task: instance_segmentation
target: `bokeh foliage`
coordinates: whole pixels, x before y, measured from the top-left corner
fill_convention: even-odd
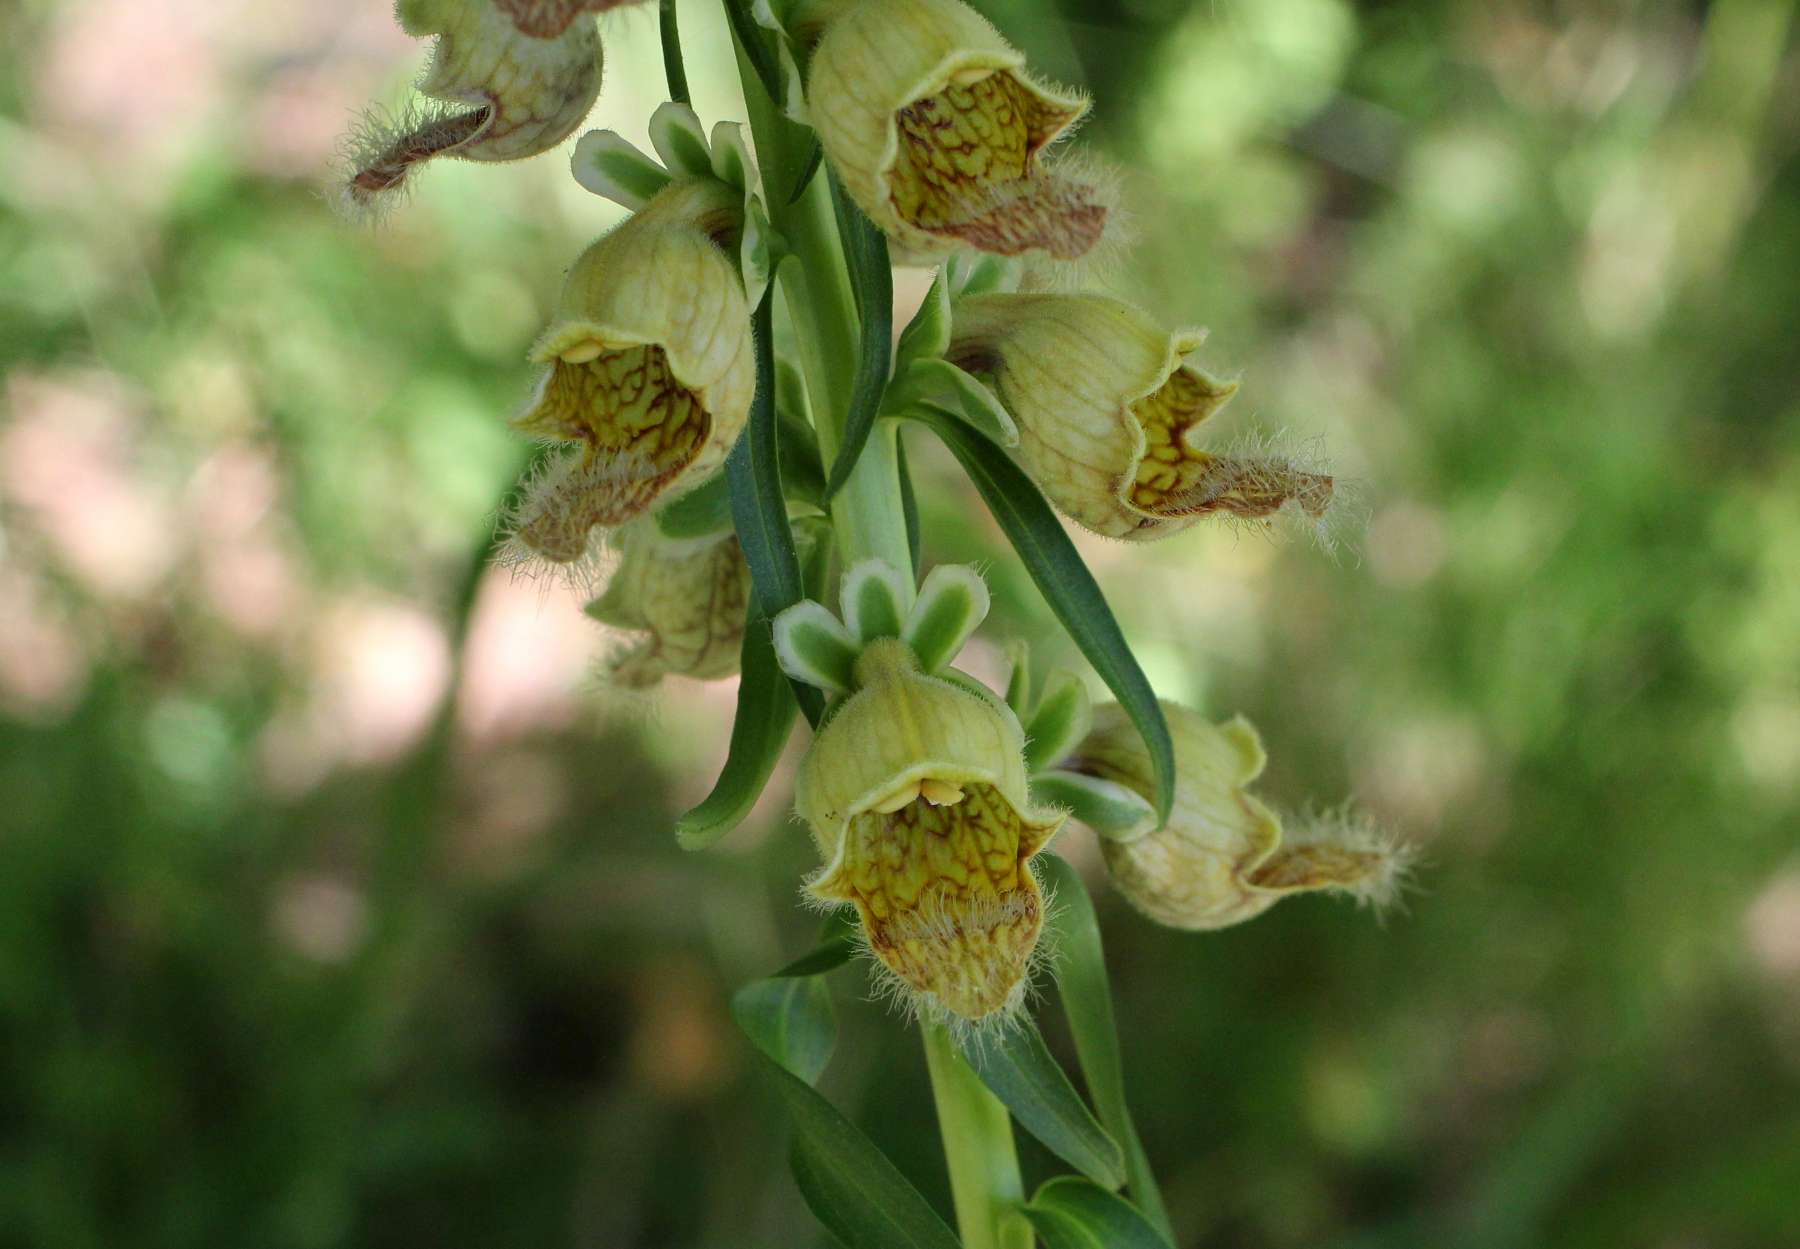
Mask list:
[[[1113,280],[1172,320],[1209,324],[1208,365],[1244,377],[1231,429],[1288,429],[1362,482],[1367,525],[1340,556],[1234,533],[1182,536],[1149,552],[1082,543],[1163,692],[1258,722],[1273,756],[1265,792],[1290,808],[1351,794],[1426,847],[1417,893],[1385,924],[1314,899],[1210,937],[1154,930],[1099,887],[1135,1107],[1185,1245],[1782,1246],[1800,1242],[1800,575],[1800,68],[1790,4],[1282,0],[995,0],[986,10],[1049,71],[1095,91],[1095,137],[1126,170],[1139,236]],[[574,251],[613,217],[551,157],[520,170],[444,168],[379,232],[345,227],[320,196],[331,136],[366,95],[398,92],[413,54],[376,3],[238,6],[30,0],[0,11],[0,853],[0,1243],[31,1245],[784,1245],[818,1235],[786,1185],[775,1112],[756,1097],[724,1003],[811,939],[792,899],[810,850],[772,806],[714,856],[683,856],[668,831],[723,752],[727,701],[677,691],[651,712],[583,686],[583,652],[554,638],[573,601],[482,572],[489,515],[524,458],[500,422],[525,388],[521,355]],[[867,1003],[849,1010],[829,1089],[934,1201],[948,1204],[916,1040]],[[953,466],[915,438],[932,559],[995,558],[1001,548]],[[609,17],[610,78],[595,124],[640,120],[659,97],[651,16]],[[733,107],[712,6],[683,0],[701,112]],[[996,635],[1052,636],[1027,580],[996,563]],[[832,973],[841,1000],[861,992],[856,968]]]

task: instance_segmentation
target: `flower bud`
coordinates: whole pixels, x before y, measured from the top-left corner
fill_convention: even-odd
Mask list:
[[[587,606],[587,614],[604,624],[645,635],[609,658],[606,666],[613,679],[627,688],[647,688],[671,673],[704,680],[732,676],[738,669],[750,588],[749,570],[736,538],[730,534],[694,541],[676,541],[663,537],[650,517],[628,526],[621,536],[622,556],[603,594]]]
[[[971,372],[992,373],[999,398],[1018,423],[1018,457],[1048,498],[1075,521],[1106,536],[1138,541],[1167,536],[1210,514],[1223,514],[1250,521],[1270,517],[1291,503],[1312,520],[1322,517],[1332,500],[1334,481],[1275,454],[1224,456],[1202,450],[1197,443],[1201,425],[1228,402],[1238,389],[1185,362],[1204,337],[1200,330],[1165,331],[1146,313],[1122,301],[1099,295],[993,293],[967,297],[954,305],[954,338],[947,357]]]
[[[1102,187],[1045,166],[1041,152],[1087,111],[1087,100],[1077,93],[1043,84],[1026,73],[1024,59],[986,20],[958,0],[854,0],[832,16],[812,58],[808,88],[809,110],[819,137],[847,191],[881,229],[905,247],[929,256],[964,246],[1008,256],[1041,249],[1059,260],[1083,256],[1102,238],[1108,212]]]
[[[1173,742],[1176,768],[1175,802],[1166,826],[1126,842],[1103,838],[1101,846],[1115,885],[1148,918],[1173,927],[1195,930],[1220,928],[1251,919],[1288,894],[1316,890],[1342,891],[1371,904],[1387,902],[1396,891],[1407,858],[1401,849],[1366,826],[1347,819],[1323,820],[1284,836],[1282,820],[1246,788],[1262,771],[1266,757],[1256,729],[1240,717],[1217,726],[1181,706],[1163,703]],[[1097,707],[1092,731],[1065,768],[1120,784],[1147,798],[1153,794],[1152,764],[1136,728],[1116,702]]]
[[[695,184],[678,182],[661,192],[642,212],[587,249],[566,278],[557,317],[532,348],[531,359],[548,366],[530,402],[513,424],[524,433],[579,445],[579,454],[555,465],[530,488],[513,524],[523,544],[554,562],[580,559],[593,526],[618,526],[644,513],[657,500],[693,486],[720,466],[745,421],[755,385],[754,347],[748,306],[734,265],[709,234]],[[730,198],[722,184],[714,184],[718,195]]]
[[[367,206],[402,186],[414,166],[443,154],[483,162],[515,160],[543,153],[566,139],[589,113],[597,97],[601,78],[601,45],[591,14],[616,5],[621,0],[401,0],[397,11],[404,31],[416,37],[436,37],[432,58],[418,88],[422,95],[445,106],[392,127],[373,125],[355,141],[354,169],[347,189],[352,205]]]
[[[1007,1010],[1020,1002],[1043,922],[1043,898],[1028,861],[1061,825],[1061,812],[1028,801],[1021,728],[1004,704],[958,681],[926,674],[907,642],[888,636],[866,644],[855,663],[856,687],[818,734],[800,767],[795,810],[809,825],[826,864],[807,886],[822,901],[855,905],[874,954],[922,1009],[973,1021]]]

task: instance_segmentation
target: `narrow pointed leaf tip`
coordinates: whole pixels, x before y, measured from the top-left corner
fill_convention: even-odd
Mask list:
[[[1148,1218],[1128,1201],[1087,1179],[1065,1175],[1045,1182],[1023,1209],[1046,1249],[1172,1249],[1172,1245]]]
[[[1125,1182],[1123,1150],[1094,1117],[1048,1049],[1035,1024],[1028,1017],[999,1036],[985,1036],[963,1047],[964,1057],[992,1092],[1001,1099],[1016,1120],[1044,1145],[1098,1184],[1114,1190]]]
[[[1053,767],[1072,752],[1088,732],[1092,722],[1092,706],[1085,685],[1076,674],[1065,671],[1052,673],[1042,696],[1026,722],[1028,767],[1034,774]]]
[[[912,414],[932,429],[952,452],[978,490],[1052,610],[1078,648],[1125,709],[1141,737],[1152,764],[1154,803],[1159,822],[1166,821],[1175,793],[1174,750],[1162,708],[1093,577],[1042,495],[1018,466],[992,440],[947,415],[925,409]]]

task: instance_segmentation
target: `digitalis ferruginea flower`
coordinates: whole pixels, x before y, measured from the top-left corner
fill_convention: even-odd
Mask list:
[[[719,467],[744,424],[756,381],[749,309],[738,272],[717,241],[737,203],[722,183],[675,182],[655,197],[642,211],[589,248],[568,272],[556,319],[533,346],[530,358],[546,367],[532,399],[512,424],[525,433],[579,448],[530,484],[512,525],[520,542],[551,561],[566,563],[582,557],[594,526],[619,526],[643,514],[658,500],[682,492]]]
[[[1166,331],[1147,314],[1123,301],[1093,294],[989,293],[957,301],[949,358],[971,372],[991,374],[999,397],[1019,426],[1018,458],[1053,504],[1077,522],[1103,535],[1138,541],[1168,536],[1211,514],[1260,521],[1291,506],[1313,521],[1323,516],[1333,500],[1333,477],[1310,471],[1277,454],[1220,455],[1199,446],[1202,425],[1234,396],[1238,384],[1217,379],[1186,360],[1205,337],[1201,330]]]
[[[1021,1002],[1044,920],[1044,900],[1029,862],[1062,823],[1063,813],[1029,798],[1023,731],[1017,718],[1001,699],[947,665],[988,608],[985,585],[965,566],[940,566],[927,577],[915,600],[910,578],[878,561],[864,561],[845,575],[842,621],[816,602],[803,602],[775,618],[776,651],[789,675],[821,685],[839,695],[800,766],[794,807],[811,831],[825,865],[806,883],[810,895],[826,904],[855,906],[870,948],[904,997],[929,1015],[977,1021],[1006,1012]]]
[[[1105,233],[1109,198],[1103,185],[1045,164],[1042,152],[1086,112],[1088,101],[1078,93],[1047,85],[1027,74],[1022,53],[1008,45],[988,21],[958,0],[853,0],[832,13],[812,58],[808,84],[809,111],[821,143],[848,192],[881,229],[912,253],[939,254],[961,247],[1010,256],[1039,250],[1064,261],[1085,255]]]
[[[602,595],[588,605],[587,614],[602,623],[638,636],[607,659],[607,672],[616,683],[636,690],[654,685],[668,674],[704,679],[729,677],[738,671],[750,586],[749,570],[736,538],[730,533],[680,542],[661,536],[653,519],[645,518],[627,527],[620,537],[621,557]]]
[[[353,207],[371,207],[404,185],[414,167],[439,156],[486,162],[517,160],[547,151],[571,135],[592,108],[600,88],[602,52],[593,14],[618,5],[624,0],[400,0],[396,10],[402,28],[411,36],[436,39],[430,62],[417,88],[434,106],[390,126],[371,121],[356,140],[346,192]]]
[[[1291,828],[1247,788],[1262,772],[1267,757],[1256,730],[1241,717],[1216,725],[1182,706],[1163,702],[1175,752],[1176,786],[1173,810],[1165,827],[1122,840],[1102,836],[1101,847],[1115,886],[1147,917],[1169,926],[1194,930],[1216,929],[1252,919],[1289,894],[1320,890],[1345,893],[1369,903],[1382,904],[1395,895],[1408,858],[1403,848],[1357,820],[1342,816],[1306,821]],[[1151,762],[1137,730],[1117,703],[1097,706],[1091,731],[1061,768],[1123,786],[1147,798],[1153,792]]]

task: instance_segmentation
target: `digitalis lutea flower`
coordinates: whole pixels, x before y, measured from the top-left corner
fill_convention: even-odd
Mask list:
[[[1265,752],[1256,730],[1241,717],[1216,725],[1182,706],[1162,703],[1174,744],[1176,771],[1175,805],[1163,829],[1136,832],[1125,838],[1101,837],[1102,850],[1114,883],[1141,912],[1160,923],[1183,929],[1216,929],[1251,919],[1290,894],[1319,890],[1341,892],[1371,904],[1384,904],[1396,894],[1408,859],[1405,849],[1365,824],[1342,814],[1284,830],[1282,819],[1247,789],[1264,768]],[[1153,791],[1150,759],[1134,725],[1115,702],[1095,708],[1093,728],[1061,768],[1108,781],[1148,798]]]
[[[1215,378],[1186,360],[1204,338],[1203,330],[1164,331],[1149,315],[1123,301],[1092,294],[991,293],[966,297],[954,305],[954,337],[947,357],[970,372],[991,374],[999,397],[1018,425],[1020,461],[1054,505],[1078,522],[1102,535],[1138,541],[1168,536],[1211,514],[1260,521],[1290,506],[1316,522],[1333,503],[1334,478],[1309,470],[1278,454],[1219,455],[1199,446],[1203,423],[1232,399],[1238,384]]]
[[[855,906],[871,951],[909,1002],[932,1016],[975,1022],[1005,1013],[1021,1003],[1044,920],[1044,897],[1029,862],[1062,824],[1062,812],[1030,801],[1019,721],[995,695],[945,666],[965,637],[986,606],[985,588],[970,569],[936,568],[912,604],[910,582],[883,564],[861,564],[845,578],[845,626],[817,603],[802,603],[776,619],[776,649],[789,673],[835,688],[841,695],[800,766],[795,808],[812,833],[825,865],[805,886],[821,903]]]
[[[910,251],[931,255],[963,247],[1014,256],[1040,249],[1059,260],[1086,255],[1104,234],[1108,211],[1106,187],[1045,164],[1042,152],[1085,113],[1089,102],[1080,94],[1040,82],[1025,71],[1023,58],[986,20],[958,0],[853,0],[831,16],[812,58],[808,86],[809,111],[822,145],[850,195],[882,230]]]
[[[604,624],[641,635],[606,660],[610,678],[626,688],[641,689],[653,685],[670,673],[704,680],[728,677],[738,671],[750,586],[749,569],[735,536],[729,533],[685,541],[664,538],[650,517],[628,526],[620,536],[621,557],[603,594],[587,606],[587,614]]]
[[[603,56],[592,14],[615,6],[624,0],[400,0],[396,11],[403,30],[416,37],[437,39],[418,91],[439,107],[391,128],[372,122],[356,140],[347,192],[351,205],[367,208],[404,184],[414,166],[442,155],[483,162],[516,160],[545,152],[567,138],[591,110],[599,91]]]
[[[624,525],[656,503],[695,485],[720,466],[743,426],[755,386],[754,348],[748,307],[738,272],[722,247],[741,208],[723,183],[676,181],[661,192],[639,213],[585,251],[567,276],[556,319],[533,346],[530,359],[547,366],[532,398],[513,425],[524,433],[579,446],[528,485],[512,525],[520,542],[551,561],[568,563],[584,555],[592,527]]]

